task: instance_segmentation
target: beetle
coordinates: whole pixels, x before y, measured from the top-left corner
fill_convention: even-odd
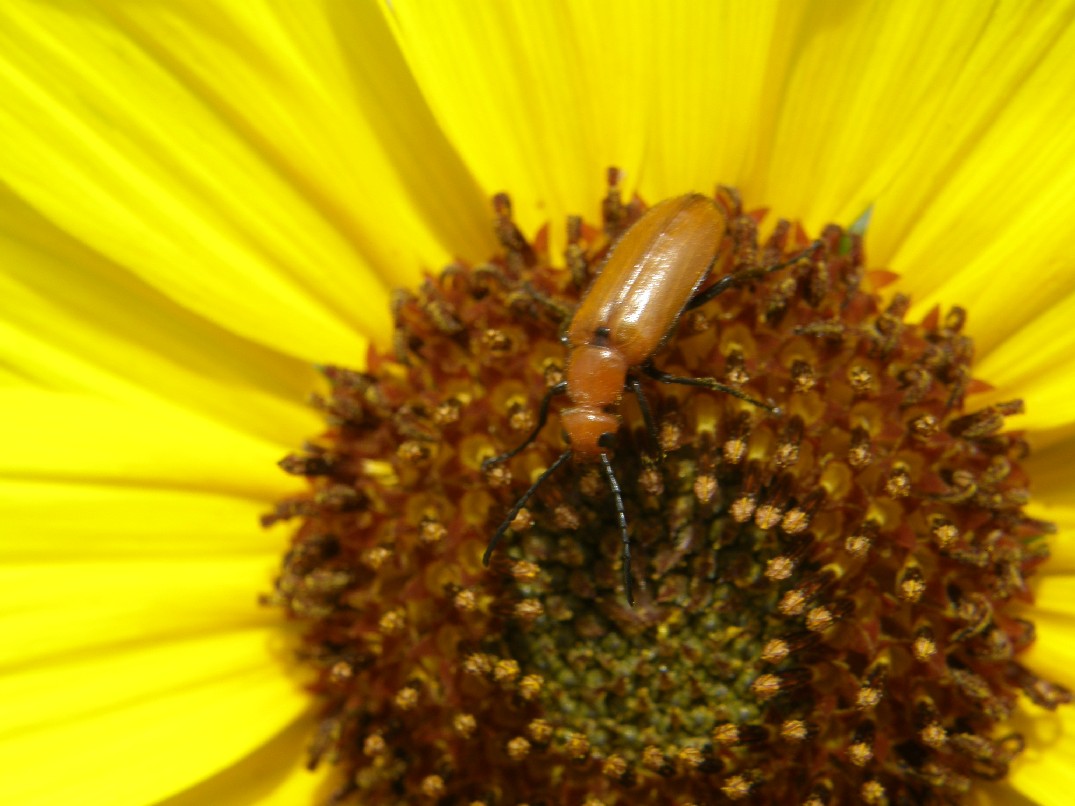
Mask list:
[[[729,274],[698,292],[718,260],[727,225],[726,216],[712,199],[700,194],[689,194],[665,200],[648,209],[618,240],[576,308],[564,337],[568,352],[565,380],[549,389],[541,403],[537,425],[517,447],[482,462],[483,471],[508,460],[532,443],[546,423],[552,398],[566,393],[571,404],[560,411],[560,422],[569,446],[534,482],[517,501],[490,540],[482,560],[485,566],[513,521],[544,481],[573,456],[580,461],[599,462],[612,493],[623,547],[623,580],[628,603],[633,605],[631,577],[631,544],[621,490],[608,456],[621,421],[618,411],[625,389],[635,394],[650,433],[656,433],[638,376],[642,374],[659,382],[700,387],[729,394],[779,415],[779,409],[711,378],[673,376],[654,367],[650,360],[671,335],[683,312],[705,303],[747,275],[754,277],[790,265],[821,245],[817,242],[790,261],[763,269]]]

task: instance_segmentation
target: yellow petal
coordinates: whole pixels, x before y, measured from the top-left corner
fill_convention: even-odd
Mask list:
[[[977,376],[988,380],[997,389],[982,398],[982,403],[1022,398],[1026,405],[1026,414],[1012,421],[1013,427],[1030,429],[1039,434],[1051,430],[1058,433],[1075,423],[1075,344],[1075,330],[1071,326],[1075,313],[1075,292],[1059,284],[1074,285],[1073,280],[1050,273],[1040,284],[1053,289],[1053,300],[1038,306],[1035,317],[1007,336],[1004,341],[977,363],[974,371]],[[1032,300],[1021,302],[1012,308],[1035,305]]]
[[[1070,801],[1070,794],[1075,788],[1075,770],[1069,760],[1075,756],[1075,715],[1070,708],[1062,708],[1052,713],[1033,706],[1028,706],[1032,711],[1020,715],[1012,726],[1027,738],[1027,749],[1014,761],[1007,783],[1010,787],[1040,806],[1066,806]],[[1005,806],[1010,802],[1002,797],[995,803]]]
[[[385,282],[370,270],[361,228],[353,228],[346,198],[320,205],[318,184],[258,135],[269,121],[246,121],[225,99],[255,92],[242,78],[257,70],[276,95],[254,99],[274,111],[288,100],[313,99],[323,111],[345,94],[337,87],[320,85],[303,54],[294,52],[281,21],[266,13],[248,20],[251,49],[223,47],[212,25],[201,33],[204,48],[218,47],[233,58],[205,64],[219,92],[200,85],[134,30],[126,31],[95,8],[12,2],[0,9],[0,83],[6,88],[0,121],[5,134],[0,171],[15,193],[50,220],[189,309],[252,340],[309,360],[353,360],[364,352],[362,333],[386,333],[388,312]],[[324,133],[338,131],[341,139],[362,126],[354,114],[345,132],[333,125],[337,116],[318,125],[305,117],[303,103],[275,122],[316,136],[303,150],[318,150],[322,159],[342,159],[359,148],[363,142],[333,141]],[[170,35],[178,45],[189,44],[181,16],[159,13],[157,36]],[[363,221],[394,233],[382,243],[407,244],[391,220],[369,216]],[[378,188],[362,187],[362,171],[341,172],[352,197]],[[393,207],[376,192],[364,202],[390,217]],[[296,83],[285,93],[276,79],[286,74]],[[254,62],[242,73],[232,69],[245,58]],[[404,261],[412,278],[418,262]],[[263,42],[269,52],[259,53],[253,42]]]
[[[281,455],[281,447],[236,432],[214,421],[162,404],[121,404],[89,396],[20,388],[0,388],[0,409],[6,413],[0,424],[0,439],[5,447],[0,453],[0,478],[107,482],[208,491],[265,501],[285,495],[296,486],[274,465]]]
[[[5,564],[0,570],[0,631],[8,638],[0,647],[0,669],[10,670],[44,662],[62,664],[65,660],[85,653],[104,654],[137,642],[170,640],[278,623],[280,614],[258,605],[257,591],[269,592],[276,558],[267,553],[263,557],[217,558],[64,562],[58,557],[43,563]]]
[[[5,798],[24,806],[50,806],[57,803],[149,803],[175,793],[236,762],[294,721],[308,704],[308,696],[271,661],[273,643],[278,640],[278,628],[219,632],[160,644],[137,644],[103,655],[77,656],[0,677],[0,699],[6,704],[0,717],[0,752],[5,760]]]
[[[1068,436],[1039,449],[1035,449],[1026,461],[1026,468],[1031,480],[1031,491],[1037,505],[1050,508],[1059,507],[1075,507],[1075,487],[1072,483],[1072,457],[1075,453],[1075,438]],[[1051,515],[1046,512],[1046,519],[1052,519]],[[1029,436],[1033,439],[1035,435],[1033,431]]]
[[[0,229],[8,233],[0,239],[0,298],[6,300],[4,334],[0,341],[0,362],[19,371],[23,379],[46,388],[95,392],[115,399],[153,394],[229,421],[234,426],[289,441],[282,431],[289,431],[296,437],[313,429],[316,419],[298,404],[315,384],[316,373],[310,363],[291,358],[235,335],[233,331],[202,319],[41,218],[20,201],[0,190]]]
[[[287,536],[258,529],[258,518],[271,508],[265,501],[194,491],[144,488],[136,486],[5,480],[0,483],[0,521],[6,525],[0,550],[0,562],[91,561],[134,559],[184,559],[275,555]]]
[[[334,771],[327,763],[323,763],[313,772],[307,769],[305,748],[316,729],[315,720],[302,718],[237,763],[186,791],[159,803],[158,806],[248,806],[253,803],[269,806],[294,806],[298,804],[327,803],[334,788],[340,785]]]

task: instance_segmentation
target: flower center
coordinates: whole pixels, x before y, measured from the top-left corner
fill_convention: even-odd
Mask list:
[[[815,243],[785,220],[760,239],[761,216],[745,212],[735,191],[721,187],[713,202],[725,226],[715,261],[684,311],[658,314],[663,300],[644,300],[642,327],[657,327],[652,353],[627,361],[630,393],[599,409],[622,419],[606,465],[578,449],[518,506],[522,494],[565,450],[554,395],[546,426],[530,441],[546,394],[566,378],[572,401],[598,399],[599,376],[565,375],[578,338],[564,345],[559,336],[589,303],[582,296],[624,233],[653,225],[662,238],[671,225],[620,199],[613,174],[600,231],[571,218],[563,271],[552,267],[543,234],[530,244],[512,222],[507,197],[495,199],[501,253],[483,266],[454,265],[397,301],[394,351],[371,352],[365,372],[326,367],[333,393],[317,401],[330,423],[325,435],[281,466],[311,479],[310,494],[282,502],[267,520],[302,520],[276,584],[276,601],[305,624],[305,657],[315,667],[323,714],[311,761],[329,757],[346,773],[337,797],[365,802],[712,802],[717,795],[777,803],[914,802],[959,799],[975,778],[1001,779],[1023,740],[1003,727],[1021,692],[1048,709],[1070,700],[1068,692],[1035,676],[1016,659],[1034,636],[1020,606],[1030,601],[1026,579],[1047,556],[1048,525],[1026,517],[1025,441],[1002,428],[1019,401],[967,411],[963,401],[977,390],[961,309],[906,323],[906,297],[882,304],[875,290],[892,276],[865,269],[861,236],[830,224]],[[633,607],[624,596],[623,522],[632,546]],[[515,512],[486,569],[482,555],[509,511]],[[593,335],[615,351],[621,323]],[[706,295],[707,286],[727,276],[726,289]],[[649,290],[670,295],[672,282]]]

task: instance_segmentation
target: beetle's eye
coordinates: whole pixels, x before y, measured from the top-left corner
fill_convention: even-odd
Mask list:
[[[612,448],[615,446],[616,438],[615,433],[607,432],[602,434],[598,440],[598,446],[605,448]]]

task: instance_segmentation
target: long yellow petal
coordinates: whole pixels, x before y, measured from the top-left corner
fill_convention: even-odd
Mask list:
[[[143,405],[117,403],[86,395],[19,388],[0,388],[0,409],[6,413],[0,424],[0,437],[5,449],[0,452],[0,478],[126,483],[136,487],[167,487],[218,492],[267,502],[296,488],[276,466],[282,447],[238,433],[210,419],[159,403]]]
[[[138,644],[104,655],[66,657],[46,666],[0,676],[0,700],[6,704],[0,717],[0,753],[5,758],[4,798],[21,806],[50,806],[57,803],[145,804],[180,791],[239,760],[296,719],[308,704],[308,696],[275,665],[266,663],[267,649],[279,637],[279,627],[223,632],[160,644]]]
[[[0,9],[0,79],[6,88],[0,123],[6,134],[0,169],[16,194],[47,218],[186,307],[257,342],[312,361],[352,361],[363,352],[363,335],[388,331],[387,286],[413,283],[420,267],[444,258],[446,249],[420,214],[437,209],[468,234],[485,228],[485,202],[477,195],[468,216],[454,211],[446,190],[466,186],[467,175],[456,159],[443,161],[453,170],[423,172],[411,164],[403,185],[400,160],[375,157],[390,147],[399,155],[400,142],[370,128],[374,110],[339,102],[356,95],[378,109],[393,108],[395,99],[376,96],[392,84],[390,71],[355,73],[328,19],[295,20],[268,7],[236,2],[226,9],[198,4],[118,4],[105,10],[78,3],[81,14],[36,3],[13,2]],[[427,115],[424,128],[399,113],[392,120],[412,124],[409,134],[433,160],[451,153]],[[371,6],[364,35],[365,58],[376,62],[393,43]],[[429,195],[424,206],[411,201],[420,191]],[[401,64],[396,84],[409,82]]]
[[[270,507],[262,500],[185,490],[157,489],[119,484],[72,483],[5,479],[0,485],[0,519],[6,526],[0,549],[0,562],[91,561],[205,559],[276,555],[286,536],[260,530],[256,523]]]
[[[324,763],[313,772],[307,769],[304,748],[316,729],[315,720],[308,718],[300,719],[237,763],[186,791],[159,803],[158,806],[248,806],[253,803],[263,806],[301,806],[305,804],[326,803],[339,781],[333,778],[334,770]]]

